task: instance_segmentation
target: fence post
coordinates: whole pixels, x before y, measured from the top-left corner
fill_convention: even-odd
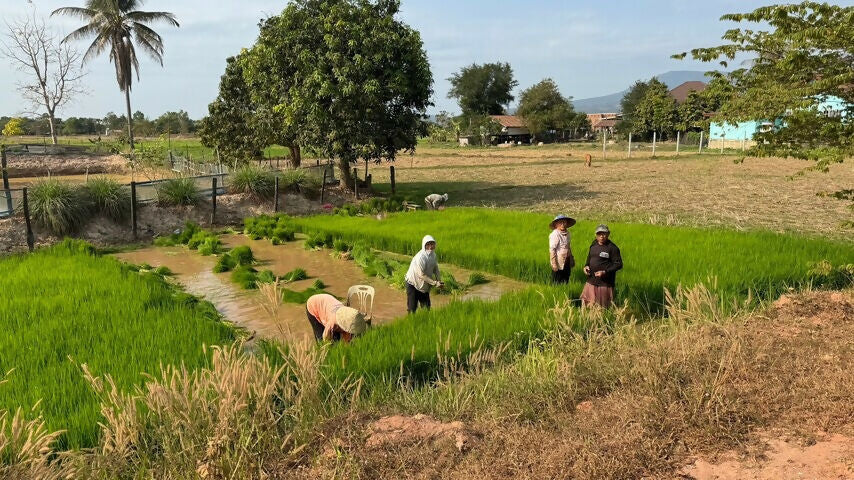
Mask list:
[[[354,193],[355,200],[359,200],[358,189],[358,180],[357,169],[355,166],[353,169]]]
[[[7,162],[6,149],[5,145],[0,145],[0,173],[2,176],[2,188],[5,190],[6,204],[10,214],[13,210],[12,198],[9,183],[8,173],[7,168]]]
[[[216,213],[217,205],[217,177],[212,177],[212,197],[211,204],[212,208],[210,221],[210,225],[213,226],[215,222]]]
[[[653,159],[655,156],[656,141],[657,137],[657,132],[654,131],[653,134],[652,154]]]
[[[631,158],[632,149],[631,151],[632,143],[632,134],[630,131],[629,135],[628,146],[628,153],[627,158]]]
[[[324,204],[327,175],[327,170],[328,169],[324,168],[323,173],[323,178],[322,182],[320,200],[321,204]]]
[[[703,137],[704,131],[701,131],[700,135],[700,139],[698,151],[698,154],[702,153]]]
[[[278,175],[275,176],[274,185],[274,212],[278,212],[279,208],[279,185],[280,179]]]
[[[34,249],[34,236],[32,228],[28,200],[28,190],[25,186],[23,189],[23,209],[25,218],[26,230],[26,240],[29,251],[32,252]]]
[[[393,165],[391,166],[390,167],[390,176],[391,190],[393,195],[397,194],[396,193],[395,169]]]
[[[169,152],[170,168],[170,169],[174,170],[174,160],[173,153],[170,148]]]
[[[676,153],[676,156],[680,155],[679,154],[679,150],[681,138],[681,132],[679,131],[677,131]]]
[[[131,191],[131,212],[132,232],[134,240],[138,239],[137,238],[137,203],[136,186],[136,182],[131,181],[130,185]]]
[[[372,174],[367,174],[366,177],[366,189],[369,190],[372,188]]]

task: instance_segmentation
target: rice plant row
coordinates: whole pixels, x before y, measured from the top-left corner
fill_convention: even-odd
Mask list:
[[[99,434],[98,423],[101,419],[98,398],[84,379],[80,365],[85,364],[97,375],[110,374],[123,390],[143,382],[142,372],[157,373],[161,364],[185,365],[190,370],[209,363],[203,346],[230,343],[237,335],[233,327],[223,322],[212,305],[175,290],[156,273],[125,265],[110,257],[100,256],[86,243],[67,240],[63,243],[30,255],[0,259],[0,326],[5,334],[0,337],[0,372],[12,371],[0,388],[0,409],[29,409],[40,402],[38,409],[44,415],[49,431],[66,430],[58,447],[89,447],[95,445]]]

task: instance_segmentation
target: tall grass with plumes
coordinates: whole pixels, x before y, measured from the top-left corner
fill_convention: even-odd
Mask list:
[[[99,410],[98,398],[83,378],[81,366],[85,365],[97,375],[110,374],[119,389],[126,390],[144,381],[143,372],[156,372],[160,365],[182,364],[191,370],[209,363],[202,346],[232,342],[236,335],[235,329],[223,322],[213,306],[177,291],[154,273],[141,273],[111,258],[97,255],[91,247],[81,242],[68,241],[30,255],[0,259],[0,328],[4,333],[0,338],[0,372],[12,371],[0,389],[0,410],[29,409],[41,401],[36,411],[42,414],[48,431],[67,430],[59,439],[59,447],[89,447],[98,443],[98,422],[105,420]]]
[[[161,206],[185,206],[194,205],[199,202],[200,196],[197,186],[192,178],[182,177],[167,180],[158,184],[156,189],[157,203]]]
[[[232,193],[241,193],[248,194],[258,199],[269,199],[274,195],[275,185],[275,174],[272,172],[253,165],[246,165],[233,172],[229,179],[229,191]]]
[[[303,169],[285,170],[280,175],[280,182],[282,186],[286,191],[290,191],[296,193],[300,193],[310,198],[316,197],[320,192],[322,185],[322,180]]]
[[[124,186],[115,180],[107,177],[97,177],[88,181],[85,185],[85,189],[91,199],[95,211],[115,221],[120,221],[124,220],[129,216],[131,207],[131,198],[130,191]]]
[[[835,266],[849,264],[854,256],[854,244],[760,231],[742,232],[724,229],[704,229],[621,223],[611,223],[611,240],[620,247],[625,267],[617,276],[617,299],[628,299],[635,305],[659,312],[664,304],[664,289],[706,283],[714,284],[716,292],[730,296],[745,296],[750,292],[761,297],[774,296],[790,286],[796,287],[818,278],[810,274],[811,265],[824,260]],[[549,283],[548,240],[550,216],[535,213],[473,208],[453,208],[440,211],[397,213],[384,218],[331,216],[292,218],[293,224],[317,243],[330,244],[339,239],[349,242],[364,241],[374,248],[413,255],[421,248],[421,238],[428,233],[436,237],[438,261],[499,274],[520,280],[543,284]],[[582,270],[597,221],[580,221],[570,229],[572,248],[577,264],[569,285],[569,294],[577,298],[585,280]]]
[[[91,198],[83,187],[68,184],[55,179],[45,179],[37,182],[29,188],[29,197],[30,211],[34,221],[55,235],[65,235],[73,233],[83,226],[88,220],[93,206]]]

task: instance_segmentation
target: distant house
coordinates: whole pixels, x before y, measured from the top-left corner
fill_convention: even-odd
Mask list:
[[[709,148],[733,148],[752,147],[756,143],[753,139],[754,134],[781,127],[784,123],[784,118],[780,118],[773,121],[752,120],[733,124],[714,121],[710,123],[709,140]],[[846,104],[843,99],[831,96],[826,98],[817,105],[818,110],[829,116],[840,116],[845,114]]]
[[[687,81],[669,91],[669,95],[676,100],[678,104],[683,104],[691,92],[701,92],[705,90],[707,86],[707,84],[701,81]]]
[[[494,144],[499,143],[530,143],[532,137],[522,117],[513,115],[491,115],[490,117],[499,124],[501,125],[501,132],[492,136],[490,141]]]
[[[613,134],[617,123],[623,116],[619,113],[591,113],[593,114],[586,114],[592,128],[592,132],[598,135],[606,131],[610,134]]]

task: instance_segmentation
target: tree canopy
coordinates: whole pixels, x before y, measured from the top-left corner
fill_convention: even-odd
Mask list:
[[[452,85],[447,98],[456,98],[464,115],[499,115],[504,114],[506,106],[515,99],[511,92],[518,84],[513,75],[512,67],[507,63],[489,63],[481,65],[474,64],[464,67],[448,79]]]
[[[517,115],[522,116],[525,120],[528,129],[535,139],[539,139],[546,133],[550,131],[563,132],[571,129],[580,121],[569,99],[561,95],[554,80],[547,78],[523,91],[521,95]]]
[[[793,5],[772,5],[758,8],[751,12],[724,15],[720,20],[759,24],[759,28],[734,28],[726,31],[722,37],[727,43],[718,46],[691,50],[690,55],[695,59],[708,62],[717,61],[725,68],[734,60],[745,56],[749,59],[742,66],[728,73],[715,72],[716,76],[725,77],[732,86],[733,93],[719,111],[718,119],[732,123],[749,120],[783,120],[781,127],[756,134],[757,145],[750,152],[756,156],[787,156],[815,160],[814,168],[826,171],[831,164],[854,154],[854,56],[854,7],[807,1]],[[841,99],[842,107],[834,111],[825,111],[818,107],[825,101],[832,98]],[[688,53],[681,53],[673,57],[684,58]]]

